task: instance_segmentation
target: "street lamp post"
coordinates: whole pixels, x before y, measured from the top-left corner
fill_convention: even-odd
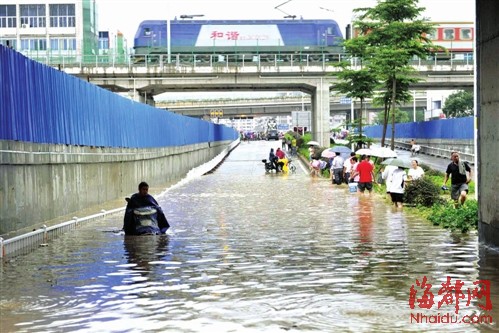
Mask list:
[[[170,64],[171,64],[171,23],[169,17],[167,20],[167,63]]]

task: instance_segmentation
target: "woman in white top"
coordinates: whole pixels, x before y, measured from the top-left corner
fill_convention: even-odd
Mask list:
[[[397,169],[398,168],[397,166],[387,165],[384,169],[382,173],[382,179],[385,180],[386,188],[386,192],[389,193],[390,193],[389,189],[391,185],[393,171]]]
[[[387,190],[390,194],[393,203],[398,207],[402,207],[403,203],[403,196],[406,179],[407,181],[407,176],[403,168],[398,167],[398,168],[394,170],[391,174],[391,182]]]
[[[408,174],[408,180],[415,180],[420,178],[424,175],[424,171],[419,165],[417,160],[412,160],[411,165],[413,166],[409,169]]]

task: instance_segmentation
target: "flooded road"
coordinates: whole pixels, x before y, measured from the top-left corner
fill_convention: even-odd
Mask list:
[[[499,255],[478,246],[476,233],[465,235],[452,233],[433,226],[414,214],[394,209],[378,195],[360,195],[349,193],[347,186],[333,186],[328,180],[310,177],[300,166],[296,174],[266,174],[261,159],[268,158],[269,149],[279,147],[281,142],[262,142],[241,143],[214,172],[173,187],[157,197],[172,227],[166,236],[125,237],[112,231],[122,228],[122,215],[118,214],[84,225],[72,233],[64,235],[32,253],[3,261],[1,268],[0,332],[7,332],[430,332],[493,332],[499,330]],[[484,279],[491,283],[488,291],[472,283]],[[483,323],[448,323],[448,321],[479,321]],[[485,312],[487,301],[491,303],[492,309]],[[411,307],[411,286],[415,293]]]

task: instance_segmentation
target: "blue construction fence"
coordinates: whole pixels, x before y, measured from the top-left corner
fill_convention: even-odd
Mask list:
[[[442,119],[427,121],[407,123],[401,123],[395,124],[395,139],[443,139],[466,140],[474,140],[474,117],[470,117],[446,119]],[[381,125],[374,126],[366,126],[363,130],[368,137],[375,138],[381,138],[383,126]],[[391,138],[391,130],[392,126],[388,125],[386,133],[387,138]]]
[[[189,145],[198,143],[231,140],[238,139],[238,131],[229,127],[159,109],[125,98],[73,76],[34,61],[13,50],[0,45],[0,140],[12,140],[39,143],[109,147],[146,148]]]

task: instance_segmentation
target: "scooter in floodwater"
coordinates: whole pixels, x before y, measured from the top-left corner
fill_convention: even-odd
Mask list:
[[[268,159],[262,159],[263,164],[264,162],[265,167],[265,171],[268,173],[272,172],[272,170],[275,170],[277,172],[282,172],[282,170],[284,163],[281,162],[277,162],[277,170],[276,168],[272,162],[267,160]]]
[[[276,162],[277,166],[277,170],[273,163],[264,158],[262,161],[265,165],[265,169],[267,173],[269,173],[273,170],[276,170],[276,172],[288,173],[290,171],[293,173],[297,172],[296,171],[296,167],[292,162],[292,160],[285,158],[284,159],[280,159]]]
[[[164,214],[159,206],[155,206],[133,207],[130,203],[130,198],[124,199],[129,203],[125,211],[124,221],[124,225],[123,229],[126,235],[155,235],[164,234],[170,226]]]

